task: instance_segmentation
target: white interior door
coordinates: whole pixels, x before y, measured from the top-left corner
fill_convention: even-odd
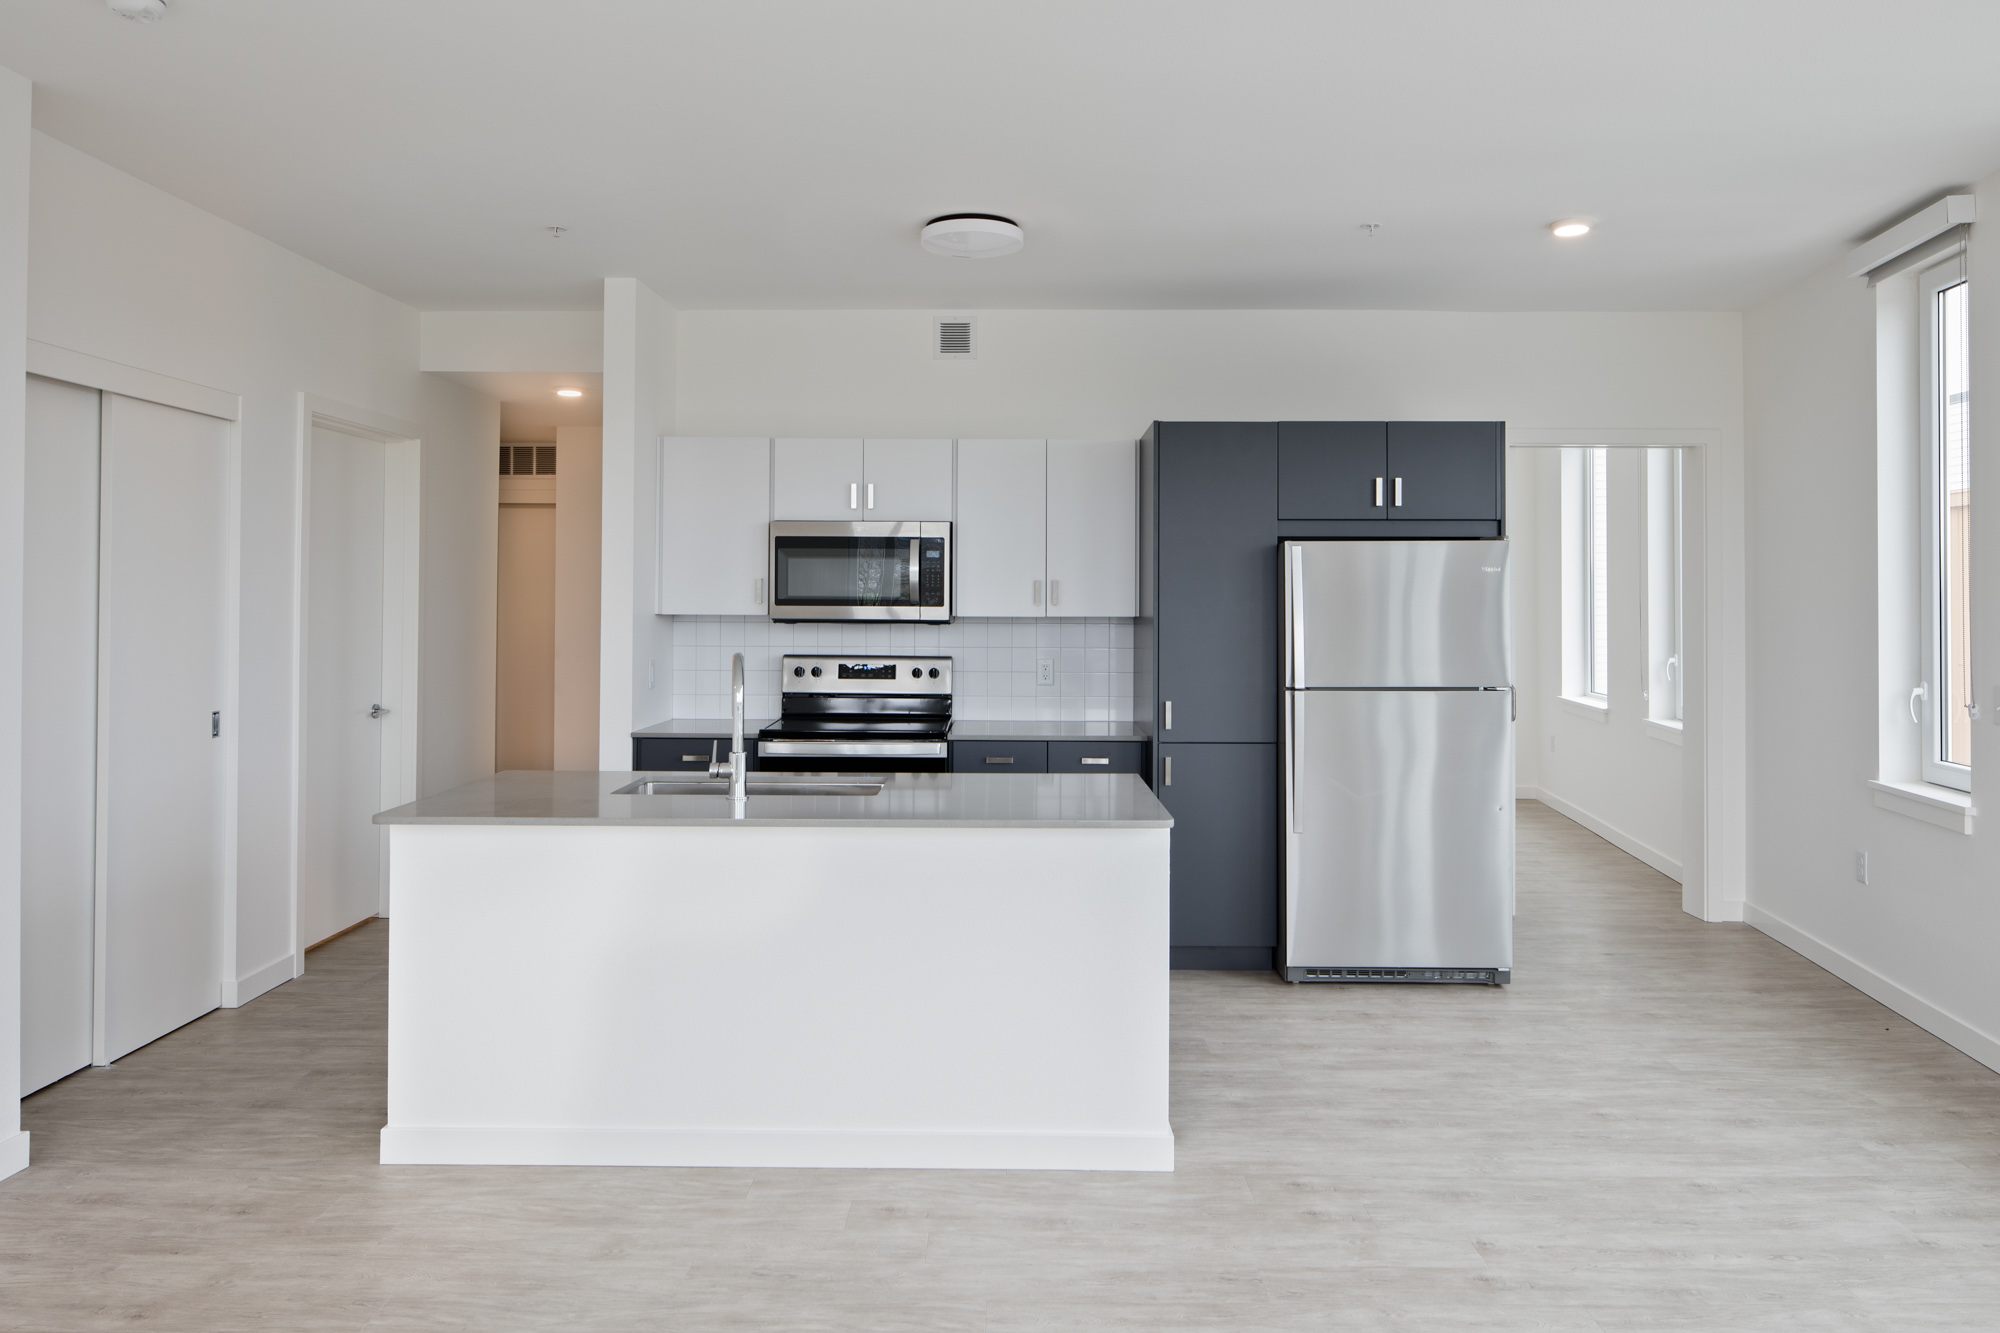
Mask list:
[[[21,1092],[26,1095],[91,1063],[92,1051],[97,674],[98,478],[100,394],[95,390],[30,376],[27,385],[24,641],[23,769],[30,777],[22,792],[22,1005]]]
[[[499,507],[495,770],[552,769],[554,765],[554,692],[556,507],[552,504],[505,504]]]
[[[227,589],[227,424],[217,419],[108,393],[103,395],[99,516],[95,1062],[109,1063],[216,1007],[220,999],[225,741],[214,734],[237,724],[223,709]]]
[[[383,721],[373,708],[397,709],[402,701],[385,698],[383,660],[387,447],[384,443],[315,425],[310,449],[306,550],[306,615],[299,865],[300,939],[307,948],[382,911],[384,832],[370,821],[383,806]]]

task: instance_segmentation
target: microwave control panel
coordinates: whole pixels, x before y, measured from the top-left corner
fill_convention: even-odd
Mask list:
[[[945,541],[941,538],[920,538],[919,543],[919,579],[917,605],[924,607],[942,607],[946,605],[946,563],[944,557]]]

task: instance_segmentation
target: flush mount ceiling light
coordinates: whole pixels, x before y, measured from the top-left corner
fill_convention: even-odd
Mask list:
[[[567,398],[579,398],[583,396],[583,390],[575,388],[560,388],[555,390],[556,396]]]
[[[1021,227],[1010,219],[987,214],[955,214],[934,218],[921,229],[920,242],[924,250],[949,257],[983,259],[999,257],[1020,251],[1025,245],[1025,236]]]
[[[165,15],[169,0],[107,0],[108,6],[112,12],[122,17],[144,23],[153,23]]]
[[[1583,220],[1572,219],[1555,222],[1550,229],[1554,236],[1565,239],[1571,239],[1587,235],[1591,230],[1591,224]]]

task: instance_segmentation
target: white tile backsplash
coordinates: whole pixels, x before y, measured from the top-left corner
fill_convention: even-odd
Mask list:
[[[746,716],[769,719],[779,714],[779,658],[788,653],[870,652],[952,656],[954,663],[954,716],[977,721],[1133,721],[1133,624],[1124,619],[962,619],[945,626],[809,624],[779,624],[757,617],[680,617],[676,619],[673,683],[673,717],[684,719],[715,719],[729,716],[730,657],[739,650],[746,658]],[[1038,660],[1052,659],[1055,684],[1038,686]]]

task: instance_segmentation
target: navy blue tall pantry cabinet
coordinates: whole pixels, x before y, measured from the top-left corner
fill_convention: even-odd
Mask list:
[[[1504,426],[1494,422],[1155,422],[1141,442],[1140,614],[1135,635],[1135,709],[1153,728],[1151,783],[1176,820],[1172,843],[1172,960],[1175,967],[1257,969],[1271,967],[1278,936],[1280,817],[1279,542],[1295,538],[1488,537],[1504,533]]]

